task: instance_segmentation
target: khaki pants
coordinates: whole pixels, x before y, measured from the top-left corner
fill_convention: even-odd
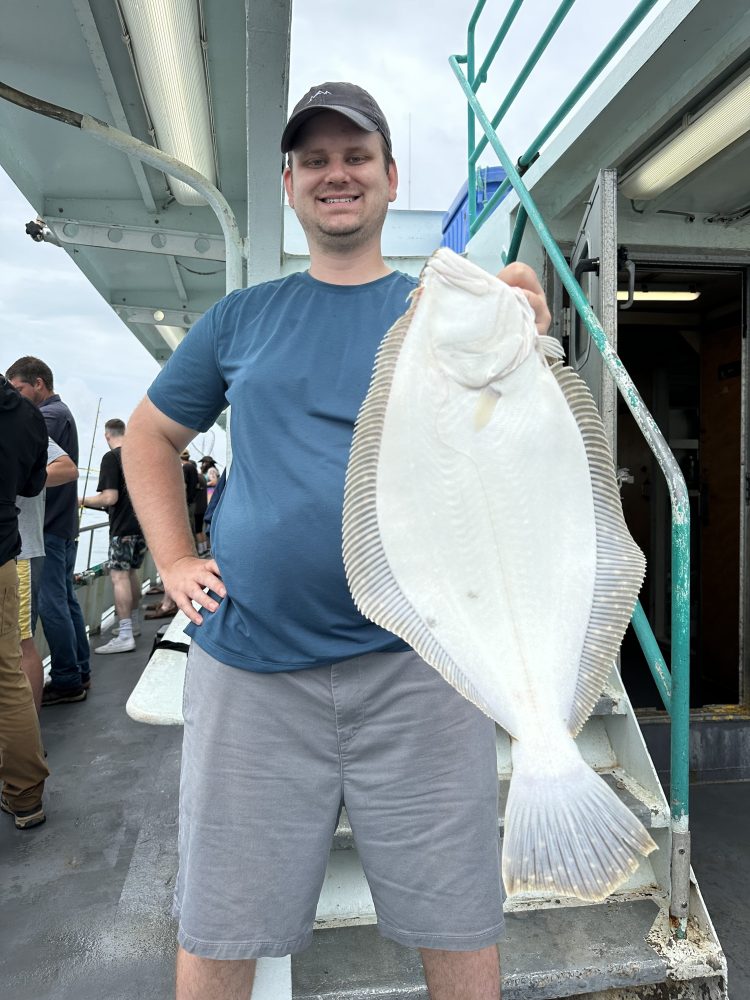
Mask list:
[[[0,780],[3,784],[2,794],[13,811],[25,811],[39,805],[45,780],[50,774],[44,759],[39,723],[29,683],[21,668],[20,636],[18,622],[19,607],[18,582],[15,560],[11,560],[0,566]]]

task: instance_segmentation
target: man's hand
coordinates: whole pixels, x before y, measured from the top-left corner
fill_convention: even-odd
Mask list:
[[[160,568],[159,571],[165,590],[191,621],[197,625],[202,624],[201,616],[192,605],[193,601],[210,612],[215,612],[220,605],[203,590],[207,587],[221,598],[226,598],[226,590],[221,578],[219,567],[213,559],[201,559],[190,555],[177,559],[169,568]]]
[[[497,276],[507,284],[517,288],[523,293],[534,310],[537,333],[541,335],[546,334],[551,322],[551,315],[548,308],[545,295],[536,274],[532,268],[525,264],[519,262],[515,262],[502,269]]]

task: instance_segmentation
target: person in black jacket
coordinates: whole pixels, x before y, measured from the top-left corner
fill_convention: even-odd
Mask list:
[[[18,623],[18,580],[15,561],[21,547],[15,499],[17,495],[28,497],[38,495],[45,486],[48,438],[45,422],[39,410],[24,398],[0,374],[0,467],[4,471],[0,481],[0,781],[2,785],[0,809],[12,815],[17,829],[28,829],[46,821],[41,796],[49,772],[44,757],[38,719],[29,682],[21,667],[21,647]]]
[[[44,532],[45,560],[39,593],[39,611],[51,656],[50,682],[43,691],[42,706],[85,701],[90,683],[90,650],[84,618],[74,588],[74,576],[79,526],[78,490],[76,481],[48,489],[45,509]],[[70,410],[54,390],[53,373],[45,362],[32,356],[25,356],[12,363],[6,374],[8,379],[19,392],[39,408],[46,423],[48,435],[78,465],[79,453],[76,423]]]

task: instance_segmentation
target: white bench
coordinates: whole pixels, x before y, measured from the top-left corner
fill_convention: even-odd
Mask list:
[[[126,704],[126,712],[133,720],[154,725],[183,725],[182,703],[187,653],[178,650],[158,648],[152,656]],[[175,643],[189,644],[191,640],[183,631],[188,622],[187,616],[178,610],[163,638]]]

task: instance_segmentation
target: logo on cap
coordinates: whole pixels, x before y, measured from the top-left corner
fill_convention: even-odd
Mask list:
[[[327,96],[325,95],[331,96],[331,92],[327,90],[319,90],[310,96],[307,102],[309,104],[317,98],[321,96]]]

